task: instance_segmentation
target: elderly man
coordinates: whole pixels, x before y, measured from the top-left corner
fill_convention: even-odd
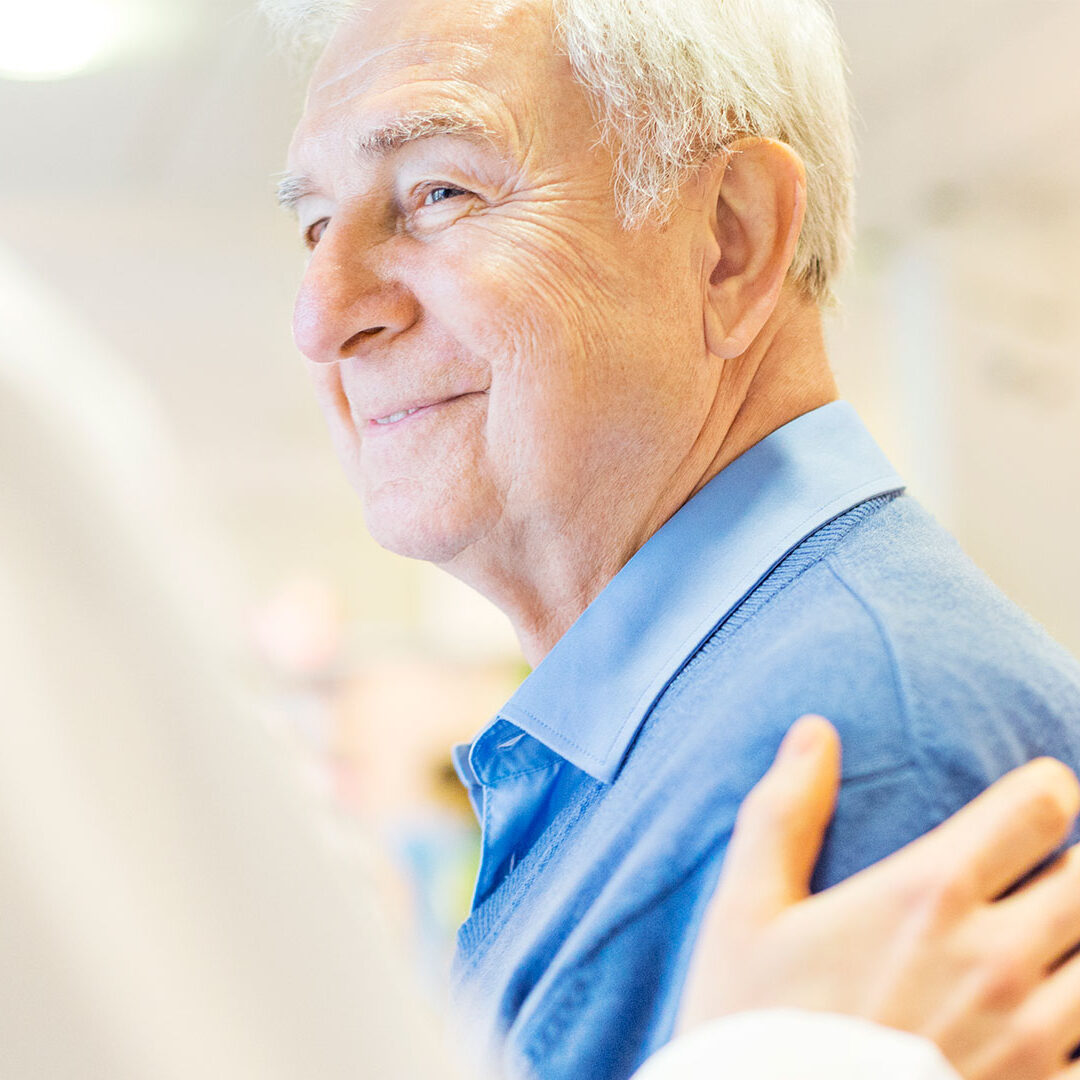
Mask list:
[[[549,1078],[624,1077],[670,1034],[695,932],[722,861],[736,810],[796,715],[813,710],[836,720],[845,745],[844,787],[816,883],[834,883],[929,829],[1011,766],[1041,753],[1080,763],[1080,668],[998,593],[913,499],[849,406],[839,402],[823,343],[820,311],[848,247],[852,149],[841,53],[830,16],[819,0],[383,0],[365,5],[276,0],[317,33],[316,14],[332,23],[292,147],[282,200],[297,211],[310,255],[294,323],[340,456],[364,499],[370,530],[388,549],[436,563],[492,599],[512,620],[534,674],[457,761],[484,829],[473,913],[460,932],[457,977],[512,1072]]]

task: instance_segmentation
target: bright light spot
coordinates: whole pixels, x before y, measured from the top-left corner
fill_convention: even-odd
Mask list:
[[[0,0],[0,77],[30,80],[45,80],[66,78],[87,70],[109,54],[122,36],[122,19],[114,6],[98,0]]]

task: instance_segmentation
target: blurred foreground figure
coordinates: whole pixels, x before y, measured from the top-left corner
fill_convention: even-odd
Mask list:
[[[182,609],[174,579],[186,569],[167,554],[185,548],[186,536],[167,536],[155,495],[170,478],[154,474],[159,445],[131,435],[141,403],[124,397],[125,386],[81,362],[91,345],[60,336],[57,311],[33,309],[33,298],[0,259],[0,901],[0,1076],[14,1080],[290,1080],[349,1077],[428,1078],[450,1074],[435,1022],[409,985],[362,869],[329,845],[315,813],[269,735],[233,699],[212,649],[198,646],[212,634]],[[22,319],[26,330],[14,354],[12,331]],[[26,341],[47,344],[38,356]]]

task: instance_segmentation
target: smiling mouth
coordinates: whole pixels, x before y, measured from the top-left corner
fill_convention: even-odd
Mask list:
[[[419,414],[433,412],[445,406],[486,391],[477,391],[458,395],[423,405],[401,410],[380,418],[372,418],[369,422],[369,429],[385,429],[393,427]]]

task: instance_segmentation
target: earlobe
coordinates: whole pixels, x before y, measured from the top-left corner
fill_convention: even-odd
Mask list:
[[[747,350],[742,344],[741,339],[732,335],[714,305],[706,303],[704,317],[705,342],[708,353],[720,360],[733,360]]]
[[[785,143],[750,137],[733,144],[716,162],[711,196],[715,197],[715,216],[710,214],[705,287],[705,334],[708,351],[719,359],[733,359],[747,352],[775,309],[792,263],[805,214],[806,194],[805,168],[800,157]]]

